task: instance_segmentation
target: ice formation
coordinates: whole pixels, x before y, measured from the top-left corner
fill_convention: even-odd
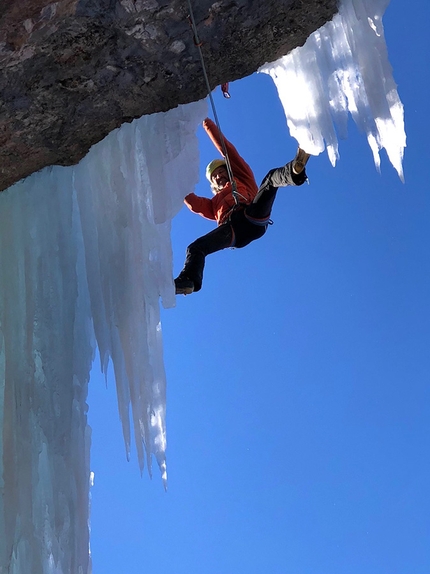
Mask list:
[[[103,372],[111,359],[115,374],[119,408],[127,453],[131,445],[131,418],[141,470],[146,460],[149,471],[153,454],[166,481],[165,450],[165,378],[162,350],[159,301],[166,307],[174,304],[170,221],[198,180],[197,126],[206,114],[206,103],[197,103],[135,121],[108,135],[76,168],[48,168],[17,184],[0,196],[0,574],[21,574],[88,574],[90,570],[88,514],[90,479],[89,455],[90,433],[86,418],[87,383],[97,345]],[[345,137],[348,112],[365,132],[379,168],[379,150],[384,147],[401,178],[404,141],[403,110],[388,61],[381,18],[389,0],[343,0],[338,16],[310,37],[306,45],[263,69],[275,79],[291,133],[305,150],[318,155],[326,146],[333,165],[338,157],[337,132]]]
[[[87,574],[91,571],[88,526],[90,477],[89,458],[90,432],[86,418],[87,383],[97,343],[103,371],[111,358],[114,367],[120,412],[127,451],[130,446],[130,408],[141,469],[146,459],[150,471],[151,454],[155,455],[165,481],[165,384],[159,310],[160,296],[165,306],[174,304],[170,221],[182,205],[183,198],[198,180],[198,150],[196,128],[206,113],[206,103],[196,103],[126,124],[91,149],[86,158],[75,168],[50,167],[20,182],[0,195],[0,574]]]
[[[385,43],[382,16],[390,0],[342,0],[339,7],[339,13],[329,22],[310,36],[303,47],[298,48],[274,63],[263,66],[260,71],[270,74],[276,84],[291,135],[296,138],[300,146],[314,156],[324,151],[324,140],[330,160],[334,166],[339,156],[336,130],[341,138],[346,138],[348,111],[361,130],[365,132],[378,170],[380,166],[379,152],[383,147],[403,182],[402,160],[406,139],[404,128],[403,109],[393,77]]]

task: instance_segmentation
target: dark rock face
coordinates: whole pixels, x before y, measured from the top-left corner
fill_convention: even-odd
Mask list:
[[[41,0],[1,0],[0,8],[0,191],[46,165],[70,165],[78,162],[91,146],[123,123],[145,114],[168,110],[178,105],[204,98],[206,90],[199,57],[188,18],[188,0]],[[332,18],[337,9],[337,0],[191,0],[211,87],[251,74],[263,64],[277,59],[303,43],[312,32]]]

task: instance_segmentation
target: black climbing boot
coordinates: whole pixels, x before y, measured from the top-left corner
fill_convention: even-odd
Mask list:
[[[180,275],[174,280],[175,286],[175,290],[176,294],[181,294],[186,295],[191,294],[194,290],[194,282],[188,278]]]

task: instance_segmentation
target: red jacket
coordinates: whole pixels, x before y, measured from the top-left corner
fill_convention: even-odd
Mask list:
[[[218,225],[223,224],[235,202],[232,192],[232,184],[229,182],[211,198],[201,197],[191,193],[185,197],[184,202],[190,210],[208,219],[216,220]],[[230,162],[232,172],[239,196],[239,203],[250,204],[258,192],[258,187],[251,168],[239,154],[234,146],[224,137],[224,141]],[[203,123],[204,128],[217,149],[224,158],[219,130],[214,122],[207,118]]]

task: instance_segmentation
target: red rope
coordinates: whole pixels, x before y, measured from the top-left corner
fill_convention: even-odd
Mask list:
[[[225,83],[221,85],[221,89],[224,97],[226,98],[230,98],[231,97],[229,91],[229,83]]]

